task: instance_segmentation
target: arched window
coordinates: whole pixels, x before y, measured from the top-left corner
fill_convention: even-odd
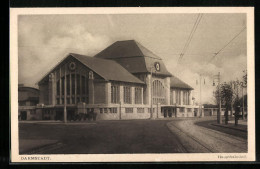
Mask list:
[[[152,87],[153,99],[153,104],[161,103],[159,104],[165,104],[165,92],[163,84],[158,80],[154,80],[153,83]]]
[[[66,75],[66,81],[64,76],[57,80],[56,85],[56,103],[59,104],[64,104],[65,93],[65,89],[66,91],[66,98],[67,104],[76,104],[80,102],[83,102],[88,103],[88,83],[87,78],[83,75],[73,73]],[[65,82],[66,83],[66,90],[65,88]]]

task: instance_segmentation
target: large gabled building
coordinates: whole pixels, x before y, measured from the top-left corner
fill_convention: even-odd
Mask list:
[[[82,113],[88,113],[92,108],[98,114],[97,119],[137,119],[171,117],[180,117],[194,116],[194,109],[199,108],[192,104],[191,87],[176,77],[169,73],[161,58],[157,56],[137,42],[132,39],[127,41],[117,41],[93,57],[81,55],[73,53],[68,54],[65,58],[46,74],[38,83],[40,92],[40,97],[37,111],[42,112],[43,116],[47,115],[49,119],[58,119],[62,120],[65,114],[69,121],[75,114]]]

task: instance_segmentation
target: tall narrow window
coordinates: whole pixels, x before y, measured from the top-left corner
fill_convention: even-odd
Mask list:
[[[64,86],[65,88],[64,84],[65,78],[64,77],[60,80],[62,80],[62,95],[64,95]]]
[[[135,104],[141,104],[142,102],[141,93],[142,91],[140,87],[136,87],[135,90]]]
[[[58,80],[56,84],[56,87],[57,91],[56,92],[58,97],[60,94],[60,80]]]
[[[163,83],[158,80],[154,80],[156,81],[153,81],[152,89],[153,93],[152,91],[153,95],[153,104],[162,103],[160,104],[165,104],[165,93]]]
[[[77,74],[77,93],[79,96],[80,92],[80,76],[81,75]]]
[[[170,104],[173,105],[173,92],[174,91],[170,90]]]
[[[124,103],[129,104],[131,104],[131,94],[130,87],[128,86],[124,86]]]
[[[67,75],[66,79],[67,83],[66,81],[67,85],[67,87],[66,85],[67,89],[67,95],[70,95],[70,75]]]
[[[119,103],[119,86],[115,85],[111,85],[111,103]]]
[[[85,78],[86,77],[82,76],[82,94],[85,95],[86,93],[86,85]]]
[[[72,95],[75,95],[75,74],[73,74],[71,75],[72,87]]]

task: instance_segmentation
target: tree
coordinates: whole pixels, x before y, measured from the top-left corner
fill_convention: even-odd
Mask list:
[[[247,87],[247,70],[242,71],[246,74],[243,75],[243,78],[244,86]]]
[[[218,105],[219,103],[219,97],[221,98],[221,102],[225,107],[225,124],[227,124],[229,119],[228,118],[228,110],[231,110],[232,103],[234,98],[234,90],[233,92],[232,84],[230,83],[225,83],[218,85],[218,86],[215,93],[215,97],[217,101]],[[220,97],[219,95],[220,93]]]

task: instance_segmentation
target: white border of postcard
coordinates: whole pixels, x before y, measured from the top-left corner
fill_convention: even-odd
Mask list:
[[[175,7],[160,7],[146,8],[140,7],[138,8],[10,8],[10,65],[11,109],[10,115],[11,121],[11,162],[91,162],[174,162],[215,161],[255,161],[255,92],[255,81],[254,77],[255,72],[254,57],[254,7]],[[199,153],[195,154],[191,153],[185,154],[186,153],[170,154],[75,154],[43,155],[19,155],[18,126],[18,49],[18,15],[53,14],[125,14],[155,13],[247,13],[247,60],[248,82],[248,111],[250,112],[248,115],[248,153]]]

